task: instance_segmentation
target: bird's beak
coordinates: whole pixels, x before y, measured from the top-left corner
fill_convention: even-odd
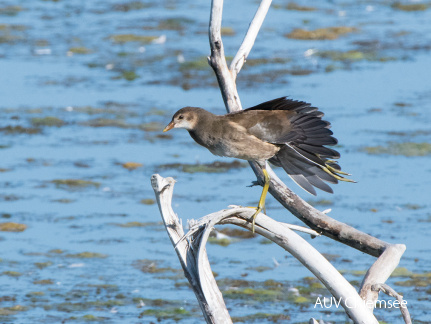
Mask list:
[[[166,132],[172,129],[173,127],[174,129],[175,124],[172,120],[164,129],[163,132]]]

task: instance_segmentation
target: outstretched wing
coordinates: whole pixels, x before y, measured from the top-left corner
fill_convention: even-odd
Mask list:
[[[296,183],[311,194],[316,195],[315,187],[332,194],[332,190],[324,181],[337,184],[337,180],[352,181],[341,176],[345,174],[338,165],[330,159],[337,159],[341,155],[336,151],[324,145],[336,145],[338,140],[330,135],[334,134],[330,129],[330,123],[322,119],[324,114],[316,108],[305,102],[292,100],[282,97],[261,104],[239,112],[228,115],[231,120],[246,128],[248,132],[262,140],[275,144],[281,145],[280,151],[273,157],[269,161],[276,165],[281,166]]]

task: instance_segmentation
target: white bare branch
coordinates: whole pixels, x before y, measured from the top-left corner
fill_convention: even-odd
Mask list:
[[[412,324],[412,321],[406,304],[403,299],[402,295],[399,294],[387,284],[375,284],[370,288],[374,291],[381,291],[390,296],[396,298],[398,302],[400,305],[400,309],[404,320],[406,324]]]
[[[248,56],[253,46],[260,29],[266,16],[272,1],[273,0],[262,0],[262,1],[251,23],[243,41],[237,53],[231,63],[230,68],[232,75],[233,80],[235,81],[237,75],[240,71]]]
[[[205,245],[211,231],[216,224],[233,224],[252,231],[252,218],[255,210],[248,208],[242,208],[238,207],[219,211],[206,216],[196,221],[194,226],[190,230],[191,234],[186,234],[190,239],[182,240],[178,236],[178,231],[168,231],[171,241],[176,248],[178,256],[190,282],[201,305],[206,305],[202,309],[206,315],[207,323],[219,323],[214,317],[214,310],[226,309],[225,305],[211,271],[206,252]],[[299,235],[280,223],[261,213],[255,219],[255,231],[279,245],[295,257],[320,280],[340,303],[344,308],[349,317],[357,323],[375,324],[379,323],[367,307],[354,288],[318,251]],[[156,174],[152,178],[152,183],[163,220],[178,217],[170,208],[166,208],[172,198],[174,181],[169,178],[167,180]],[[223,316],[228,316],[227,309]],[[173,223],[179,224],[178,219]],[[164,212],[169,214],[163,216]],[[190,255],[194,256],[192,261]],[[170,235],[175,235],[174,239]],[[178,245],[178,241],[183,242]]]

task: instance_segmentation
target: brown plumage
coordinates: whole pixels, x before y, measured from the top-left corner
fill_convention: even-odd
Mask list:
[[[164,131],[174,128],[184,128],[188,130],[192,138],[199,144],[205,147],[215,155],[231,157],[257,162],[265,169],[266,161],[283,168],[290,177],[300,186],[311,194],[316,195],[315,187],[327,192],[333,192],[330,186],[324,181],[334,184],[340,180],[354,182],[341,176],[345,174],[334,160],[340,157],[338,152],[325,146],[337,145],[337,140],[332,135],[329,122],[322,120],[323,113],[316,108],[305,102],[291,100],[284,97],[269,101],[248,109],[220,116],[211,113],[201,108],[185,107],[176,112],[171,121]]]

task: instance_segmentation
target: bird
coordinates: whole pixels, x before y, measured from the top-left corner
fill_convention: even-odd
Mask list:
[[[338,142],[333,135],[330,122],[323,120],[323,112],[305,102],[282,97],[246,109],[222,115],[217,115],[198,107],[183,107],[174,114],[170,123],[164,128],[163,133],[177,127],[186,129],[195,142],[206,148],[214,155],[228,157],[257,162],[263,171],[264,179],[263,189],[255,212],[252,218],[252,232],[255,228],[255,218],[265,207],[265,202],[270,182],[270,177],[267,171],[268,162],[283,169],[295,183],[312,195],[316,195],[316,188],[329,193],[333,193],[332,188],[326,183],[335,184],[339,181],[356,182],[343,176],[351,176],[342,170],[336,160],[340,157],[340,153],[326,146],[335,146]]]

